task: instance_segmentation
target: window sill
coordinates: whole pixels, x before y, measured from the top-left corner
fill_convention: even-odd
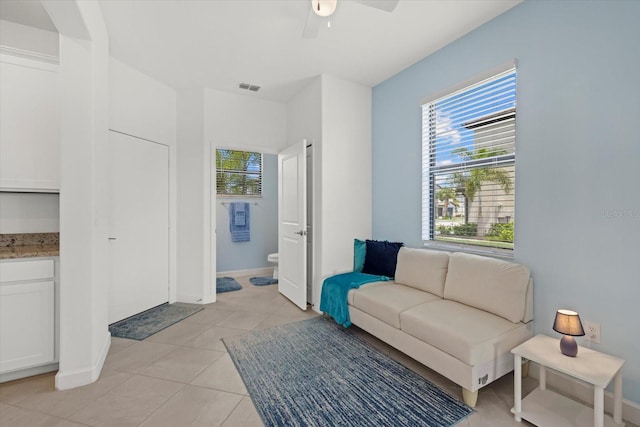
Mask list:
[[[437,250],[452,252],[462,252],[472,254],[494,257],[508,259],[514,259],[514,250],[496,248],[492,248],[475,246],[430,240],[431,241],[423,241],[423,246],[426,248]]]

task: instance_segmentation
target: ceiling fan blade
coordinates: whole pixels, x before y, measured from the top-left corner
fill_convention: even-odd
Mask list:
[[[305,25],[302,36],[303,38],[308,39],[316,38],[319,29],[320,23],[320,18],[310,7],[308,16]]]
[[[395,9],[397,5],[399,0],[356,0],[357,2],[369,7],[371,7],[385,11],[391,12]]]

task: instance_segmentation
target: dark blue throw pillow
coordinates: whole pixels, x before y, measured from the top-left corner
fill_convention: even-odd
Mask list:
[[[397,261],[397,254],[404,243],[398,242],[379,241],[371,240],[366,240],[366,252],[364,266],[362,271],[363,273],[386,276],[392,278],[395,276],[395,272]]]

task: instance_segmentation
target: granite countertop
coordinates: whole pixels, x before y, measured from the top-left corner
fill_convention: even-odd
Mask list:
[[[32,233],[10,234],[0,234],[0,260],[5,259],[11,259],[33,257],[44,257],[59,256],[59,233]]]

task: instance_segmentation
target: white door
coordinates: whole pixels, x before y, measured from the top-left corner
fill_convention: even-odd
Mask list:
[[[280,292],[303,310],[307,309],[307,288],[306,284],[307,254],[306,175],[306,141],[303,141],[282,151],[278,157],[278,168],[279,228],[278,233],[279,267],[278,288]]]
[[[169,284],[168,257],[169,252],[168,235],[169,192],[168,147],[163,145],[116,132],[109,131],[110,200],[110,263],[109,324],[169,301]]]

